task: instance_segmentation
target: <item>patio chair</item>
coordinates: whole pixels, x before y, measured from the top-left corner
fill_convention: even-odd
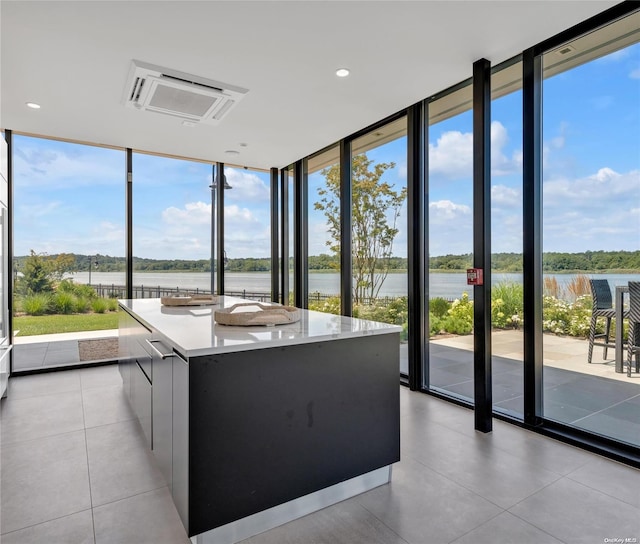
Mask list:
[[[607,356],[607,351],[609,347],[615,348],[615,344],[609,341],[610,337],[612,319],[615,318],[615,311],[613,307],[611,290],[607,279],[589,279],[592,297],[592,312],[590,324],[588,359],[588,364],[592,363],[593,346],[604,346],[603,355],[604,360]],[[597,319],[603,316],[606,320],[604,333],[596,333]],[[604,338],[604,342],[595,342],[600,338]]]
[[[635,355],[635,372],[640,372],[640,282],[629,282],[629,299],[630,303],[629,314],[629,330],[627,350],[627,376],[631,377],[632,362]]]

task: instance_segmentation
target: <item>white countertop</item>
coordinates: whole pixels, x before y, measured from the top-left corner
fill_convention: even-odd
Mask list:
[[[159,298],[151,299],[134,299],[120,300],[119,303],[142,322],[162,336],[185,356],[190,357],[215,353],[234,352],[339,339],[381,334],[398,333],[402,330],[399,326],[301,309],[302,316],[299,322],[284,325],[240,327],[216,324],[212,315],[216,309],[229,307],[237,303],[251,302],[241,298],[226,296],[219,296],[219,304],[208,306],[176,307],[163,306]]]

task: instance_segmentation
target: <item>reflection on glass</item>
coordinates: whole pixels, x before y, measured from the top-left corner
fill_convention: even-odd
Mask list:
[[[543,323],[544,361],[544,417],[634,445],[640,444],[640,422],[629,414],[638,414],[637,398],[640,393],[640,382],[615,371],[616,350],[595,346],[590,364],[588,354],[592,295],[588,279],[605,279],[613,297],[615,286],[640,280],[640,231],[638,213],[640,205],[640,111],[638,107],[640,50],[636,31],[640,22],[640,12],[544,54],[543,109],[543,259],[544,273]],[[603,318],[594,333],[605,332]]]

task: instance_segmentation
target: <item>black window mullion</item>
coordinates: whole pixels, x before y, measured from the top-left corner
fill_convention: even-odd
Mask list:
[[[407,114],[407,172],[408,256],[408,377],[410,390],[418,390],[429,384],[429,371],[427,360],[429,333],[428,310],[428,244],[427,227],[428,223],[427,210],[427,178],[428,106],[423,102],[409,107]]]
[[[281,172],[280,183],[281,181],[281,215],[280,213],[281,246],[280,250],[281,258],[280,267],[282,300],[282,304],[289,304],[289,246],[289,170],[284,168]]]
[[[341,309],[342,315],[349,316],[353,315],[353,303],[352,296],[353,288],[352,241],[352,171],[351,142],[343,139],[340,143],[340,275]]]
[[[133,299],[133,206],[133,159],[132,154],[133,152],[131,148],[127,148],[125,158],[125,167],[126,171],[125,180],[126,185],[125,192],[126,222],[125,226],[126,238],[126,276],[125,280],[126,292],[126,299]]]
[[[542,381],[543,363],[542,314],[542,166],[542,57],[531,48],[523,53],[523,254],[524,376],[524,422],[533,426],[540,425],[543,407],[543,385]]]
[[[225,186],[224,167],[224,163],[217,163],[215,183],[216,205],[216,226],[217,266],[216,272],[217,286],[217,293],[224,296],[224,273],[225,259],[224,236],[224,192]]]
[[[473,247],[473,259],[474,267],[483,271],[483,281],[481,285],[474,285],[474,401],[475,429],[482,432],[490,432],[492,428],[492,378],[491,355],[491,216],[491,158],[490,154],[491,142],[490,134],[491,112],[491,75],[490,62],[484,58],[473,63]]]
[[[294,292],[295,306],[301,308],[308,308],[308,212],[307,208],[308,202],[308,183],[307,160],[303,159],[295,163],[294,168],[294,214],[295,218],[294,227]]]
[[[280,288],[278,259],[279,255],[279,236],[278,197],[278,168],[270,168],[270,218],[271,240],[271,300],[278,303],[280,299]]]

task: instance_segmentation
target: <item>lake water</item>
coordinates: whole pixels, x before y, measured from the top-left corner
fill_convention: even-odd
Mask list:
[[[172,288],[209,290],[210,280],[208,273],[169,272],[149,272],[141,273],[135,272],[134,277],[134,285],[155,286]],[[429,298],[440,297],[451,299],[458,298],[465,291],[473,298],[473,288],[466,285],[466,273],[433,273],[429,275]],[[225,290],[229,292],[245,291],[254,293],[270,291],[270,274],[262,272],[245,273],[227,272],[225,276]],[[338,273],[309,273],[309,293],[318,292],[324,294],[339,294],[339,282],[340,278]],[[388,274],[380,292],[380,296],[401,296],[407,294],[407,274]],[[91,284],[125,285],[125,274],[121,272],[91,272]],[[640,281],[640,274],[585,274],[593,278],[608,279],[611,286],[626,284],[630,281]],[[493,273],[492,283],[513,282],[522,283],[522,274],[506,273]],[[545,277],[555,277],[561,287],[566,286],[576,276],[572,274],[545,274]],[[88,272],[78,272],[70,276],[78,283],[88,283]],[[290,276],[290,286],[293,287],[293,278]]]

